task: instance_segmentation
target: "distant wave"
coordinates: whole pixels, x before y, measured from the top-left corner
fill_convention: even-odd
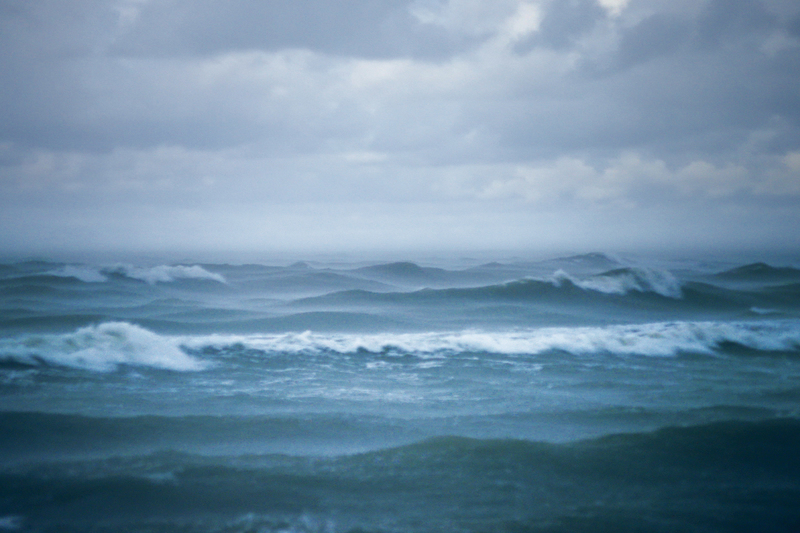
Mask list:
[[[176,339],[158,335],[138,326],[122,322],[109,322],[94,326],[89,326],[81,328],[72,333],[57,335],[28,335],[6,339],[0,339],[0,360],[32,365],[46,364],[79,368],[96,371],[111,371],[121,365],[145,366],[180,371],[202,370],[205,364],[182,351]]]
[[[69,265],[48,272],[45,274],[62,277],[73,277],[85,282],[106,282],[111,275],[121,275],[129,278],[136,279],[152,284],[173,282],[180,279],[207,279],[226,284],[226,280],[222,275],[210,272],[197,265],[188,266],[182,265],[161,265],[153,267],[140,267],[124,264],[114,266],[96,267]]]
[[[563,281],[568,281],[573,284],[584,289],[597,291],[609,294],[626,294],[631,291],[646,292],[651,292],[672,298],[682,298],[682,291],[680,283],[670,272],[640,267],[632,267],[609,271],[583,280],[577,280],[562,270],[556,271],[553,276],[554,283],[559,287]]]
[[[558,270],[549,278],[527,278],[484,286],[435,289],[428,288],[411,292],[377,292],[355,289],[330,293],[326,295],[296,300],[297,305],[331,304],[342,305],[370,303],[425,304],[435,301],[460,303],[464,300],[502,300],[535,302],[545,300],[566,305],[582,300],[586,302],[606,303],[609,296],[626,296],[632,293],[651,295],[677,300],[684,297],[682,284],[669,272],[636,267],[616,270],[581,279],[572,276],[562,270]]]
[[[98,268],[86,266],[66,265],[58,269],[46,272],[46,275],[71,278],[75,278],[84,282],[104,282],[108,280],[107,276],[102,273]]]
[[[715,274],[718,278],[743,281],[759,281],[774,282],[795,280],[800,279],[800,270],[792,267],[774,267],[762,262],[737,267],[723,272]]]
[[[622,355],[673,356],[682,353],[715,354],[733,345],[759,351],[800,351],[800,321],[773,321],[768,322],[673,322],[597,327],[563,327],[501,332],[462,331],[454,332],[358,334],[327,334],[307,332],[266,335],[234,336],[213,336],[186,338],[183,342],[188,349],[200,349],[207,346],[223,347],[237,344],[266,352],[303,353],[333,352],[347,354],[356,354],[360,352],[412,354],[422,357],[444,357],[448,354],[466,352],[508,354],[538,354],[553,351],[561,351],[574,354],[612,353]]]

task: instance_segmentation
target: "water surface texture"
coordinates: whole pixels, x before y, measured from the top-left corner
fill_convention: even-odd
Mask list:
[[[590,254],[536,262],[511,260],[479,264],[360,263],[99,265],[28,262],[0,265],[0,531],[141,532],[389,532],[800,531],[800,270],[791,266],[690,261],[652,262]]]

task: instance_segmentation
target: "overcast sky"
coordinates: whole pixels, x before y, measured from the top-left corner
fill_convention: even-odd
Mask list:
[[[639,248],[800,248],[800,3],[796,0],[175,0],[0,0],[0,246],[4,252],[37,253],[68,250],[136,250],[303,251],[431,249],[624,250]]]

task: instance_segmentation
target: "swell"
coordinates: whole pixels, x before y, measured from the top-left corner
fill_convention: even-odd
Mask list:
[[[300,331],[305,330],[342,331],[416,330],[465,328],[476,322],[490,327],[544,325],[628,323],[684,319],[715,319],[738,320],[760,316],[781,317],[800,317],[800,283],[764,286],[726,287],[698,281],[679,282],[665,271],[628,268],[614,270],[578,279],[559,271],[551,279],[525,279],[497,284],[456,288],[431,288],[406,292],[385,292],[391,287],[323,271],[299,274],[313,278],[313,283],[297,282],[295,269],[283,269],[283,274],[241,279],[229,273],[229,280],[205,269],[169,267],[173,270],[149,269],[137,279],[110,272],[107,282],[82,281],[78,278],[48,274],[0,279],[0,330],[10,333],[31,330],[52,332],[103,321],[133,321],[147,328],[170,333]],[[324,293],[328,293],[285,302],[275,298]],[[362,287],[340,291],[340,287]]]
[[[0,471],[0,512],[35,530],[41,528],[95,531],[98,523],[124,531],[179,528],[183,531],[208,531],[211,524],[226,524],[223,531],[542,531],[774,531],[792,531],[800,522],[800,460],[796,452],[800,443],[800,420],[773,419],[759,422],[722,422],[699,426],[666,428],[650,433],[617,435],[569,444],[554,444],[517,440],[481,440],[456,437],[440,437],[397,448],[332,458],[305,458],[274,455],[205,457],[171,452],[111,460],[18,466]]]
[[[547,305],[552,308],[573,309],[597,308],[607,311],[619,310],[646,311],[665,313],[698,312],[722,313],[733,316],[746,313],[754,307],[776,308],[786,312],[797,312],[800,307],[800,283],[755,290],[737,290],[700,282],[686,282],[680,286],[680,297],[677,293],[665,294],[649,290],[603,290],[586,283],[580,284],[568,278],[562,278],[552,281],[528,279],[474,288],[425,289],[412,292],[379,293],[363,290],[352,290],[337,292],[322,296],[296,300],[292,305],[300,307],[421,307],[491,303],[534,305]]]
[[[361,416],[309,415],[276,417],[272,416],[222,416],[202,415],[168,416],[147,415],[126,417],[100,417],[71,414],[35,412],[0,412],[0,465],[39,461],[56,461],[146,454],[164,450],[199,453],[212,455],[265,453],[290,450],[295,455],[344,453],[354,450],[373,449],[421,439],[426,434],[387,419]]]
[[[789,267],[775,267],[762,262],[758,262],[738,267],[718,273],[714,276],[720,279],[727,280],[747,282],[770,283],[778,283],[795,282],[800,281],[800,269]]]

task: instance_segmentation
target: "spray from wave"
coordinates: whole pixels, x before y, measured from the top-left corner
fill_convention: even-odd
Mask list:
[[[78,265],[67,265],[58,269],[48,272],[48,274],[61,277],[73,277],[85,282],[107,282],[110,275],[118,275],[147,282],[148,284],[165,283],[173,282],[182,279],[204,279],[216,281],[220,283],[228,283],[222,275],[211,272],[198,265],[161,265],[153,267],[141,267],[123,264],[98,268]]]
[[[632,267],[610,271],[582,280],[575,279],[567,273],[560,269],[553,274],[552,282],[557,286],[567,282],[584,289],[596,291],[608,294],[626,294],[631,291],[646,292],[652,292],[670,298],[682,298],[682,291],[680,283],[670,272],[641,267]]]
[[[68,277],[75,278],[81,281],[89,283],[101,282],[105,282],[109,279],[96,268],[78,265],[66,265],[58,269],[47,272],[48,275],[63,277]]]
[[[190,266],[180,265],[171,266],[169,265],[163,265],[147,268],[131,266],[132,265],[120,265],[106,272],[113,273],[122,274],[128,277],[141,280],[151,284],[155,284],[159,282],[167,283],[182,279],[204,279],[216,281],[222,283],[226,283],[225,279],[222,275],[210,272],[197,265]]]

